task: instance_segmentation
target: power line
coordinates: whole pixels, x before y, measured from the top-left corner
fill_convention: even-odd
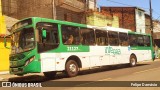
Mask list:
[[[111,0],[106,0],[113,3],[114,3],[123,5],[133,7],[137,7],[132,5],[131,5],[119,2]],[[141,7],[138,6],[138,7],[143,9],[147,11],[145,12],[150,12],[150,9],[149,8]],[[152,10],[153,13],[159,15],[160,17],[160,13],[156,12],[158,11]],[[159,16],[158,18],[160,18]]]
[[[160,13],[156,12],[158,11],[152,10],[155,14],[160,15]]]
[[[115,1],[111,0],[106,0],[110,2],[119,4],[132,7],[138,7],[136,6],[127,4]],[[146,9],[149,10],[149,8],[141,7],[137,6],[140,8]]]

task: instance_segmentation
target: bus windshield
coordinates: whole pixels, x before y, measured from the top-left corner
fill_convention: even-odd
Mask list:
[[[34,32],[33,28],[26,28],[28,29],[25,28],[15,33],[13,33],[11,37],[12,37],[12,40],[11,47],[12,45],[11,54],[13,54],[19,53],[33,49],[35,47],[35,43]]]

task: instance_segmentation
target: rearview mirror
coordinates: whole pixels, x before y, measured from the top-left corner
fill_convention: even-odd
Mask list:
[[[45,39],[46,39],[47,35],[47,31],[44,29],[42,29],[42,38]]]
[[[4,38],[4,47],[8,49],[9,49],[11,48],[7,46],[7,38],[9,36],[7,36],[5,37]]]

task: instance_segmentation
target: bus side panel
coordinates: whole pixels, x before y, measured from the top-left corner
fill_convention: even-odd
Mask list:
[[[151,50],[131,50],[131,53],[135,54],[137,58],[137,62],[147,60],[151,60],[152,58],[151,54]]]
[[[105,47],[107,46],[90,46],[90,65],[91,67],[98,66],[109,65],[110,61],[109,63],[109,55],[105,55]]]
[[[56,61],[55,56],[56,58],[55,54],[51,53],[42,53],[40,54],[41,64],[41,72],[55,71],[56,67],[54,66],[56,66],[56,62],[54,61]]]
[[[118,55],[119,63],[123,63],[121,64],[125,63],[129,63],[130,53],[129,47],[127,46],[121,46],[119,47],[121,52],[121,53],[122,54]]]
[[[85,55],[83,56],[84,55],[80,56],[80,59],[82,64],[82,68],[89,68],[90,67],[90,60],[89,57],[86,52],[86,54],[84,53]],[[87,55],[87,56],[86,56]]]
[[[65,64],[66,64],[69,57],[76,56],[80,59],[80,61],[82,64],[82,68],[89,68],[90,67],[89,52],[64,52],[60,54],[61,55],[55,54],[57,55],[56,60],[56,67],[55,71],[61,71],[65,70]]]
[[[114,46],[91,46],[90,49],[90,59],[91,67],[97,66],[112,65],[118,64],[129,63],[130,51],[129,52],[128,47]]]

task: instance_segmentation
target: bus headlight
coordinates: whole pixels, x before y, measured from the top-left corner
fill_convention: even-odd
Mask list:
[[[26,66],[35,59],[35,56],[31,57],[30,59],[26,61],[25,66]]]

